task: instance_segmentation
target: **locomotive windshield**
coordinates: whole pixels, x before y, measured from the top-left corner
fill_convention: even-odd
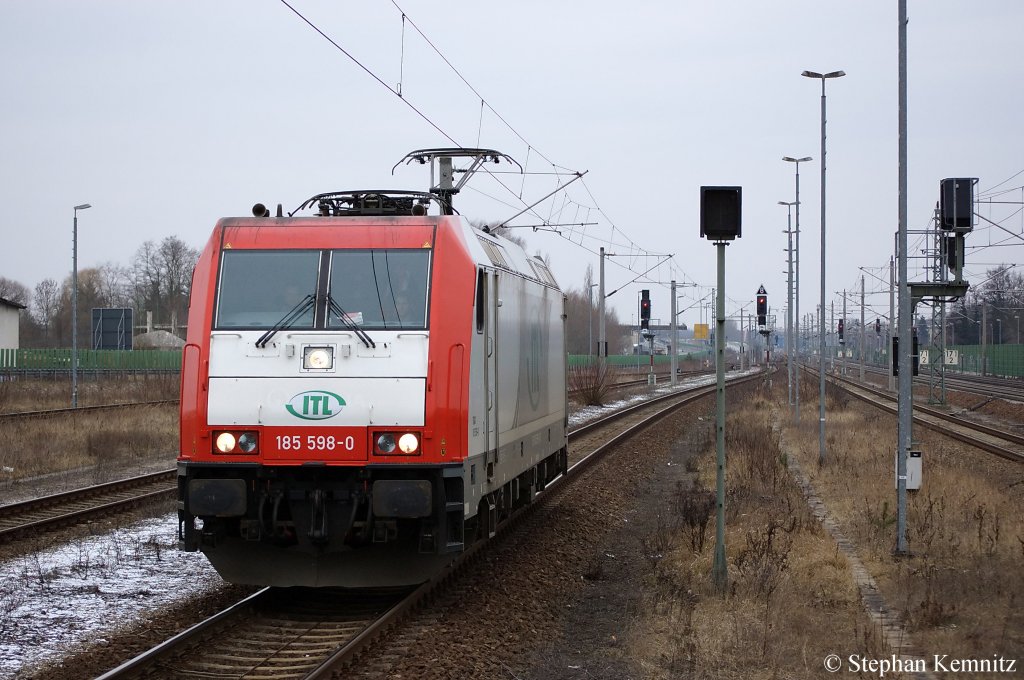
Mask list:
[[[320,251],[283,251],[233,250],[224,252],[221,266],[219,291],[215,326],[219,328],[271,328],[300,304],[306,296],[316,294]],[[314,308],[310,305],[288,325],[292,328],[312,328],[314,324]]]
[[[350,328],[354,325],[368,329],[426,329],[430,249],[355,249],[324,252],[317,250],[227,250],[223,252],[214,326],[219,329],[277,329]],[[322,274],[329,279],[326,301],[319,285],[321,266],[330,266]],[[302,304],[307,296],[316,297],[316,304]]]
[[[372,250],[337,250],[332,253],[330,295],[347,314],[348,320],[365,328],[390,329],[422,329],[426,327],[428,278],[431,250],[422,249],[410,250]],[[344,327],[343,320],[334,313],[328,316],[327,326],[331,328]]]

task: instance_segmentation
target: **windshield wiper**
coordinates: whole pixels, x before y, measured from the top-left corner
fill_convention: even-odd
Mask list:
[[[288,328],[298,320],[300,316],[313,307],[315,300],[315,295],[308,294],[288,312],[273,326],[257,339],[255,343],[256,347],[264,348],[271,338],[279,331]]]
[[[340,320],[345,327],[354,332],[367,348],[375,348],[376,344],[368,334],[356,324],[334,299],[330,294],[328,300],[330,310],[337,314]]]

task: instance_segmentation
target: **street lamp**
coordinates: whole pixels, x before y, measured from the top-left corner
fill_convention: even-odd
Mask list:
[[[793,316],[793,245],[792,216],[792,206],[797,205],[796,201],[792,202],[778,201],[778,205],[787,206],[787,227],[788,245],[787,249],[788,257],[787,290],[786,342],[787,354],[788,394],[790,406],[794,404],[793,395],[793,367],[792,363],[793,345],[793,334],[792,330]]]
[[[77,330],[78,292],[77,244],[77,211],[92,208],[91,204],[86,203],[74,206],[73,235],[73,258],[72,299],[72,393],[72,408],[77,408],[78,384],[77,378],[78,368]]]
[[[1021,345],[1020,330],[1020,315],[1014,315],[1015,320],[1016,318],[1017,324],[1016,343]]]
[[[795,204],[796,208],[795,215],[795,225],[794,282],[794,317],[799,320],[799,259],[800,225],[799,172],[799,163],[814,160],[809,156],[798,158],[786,156],[781,159],[795,164]],[[800,413],[799,405],[800,379],[800,345],[799,338],[797,338],[796,356],[797,360],[796,377],[794,389],[794,406],[796,422],[799,423]]]
[[[819,465],[825,462],[825,333],[823,328],[825,312],[826,230],[826,107],[825,80],[833,78],[838,78],[846,75],[844,71],[840,70],[823,74],[810,71],[803,71],[801,76],[821,79],[821,154],[820,158],[821,176],[821,220],[821,228],[820,301],[822,313],[820,317],[819,352]]]

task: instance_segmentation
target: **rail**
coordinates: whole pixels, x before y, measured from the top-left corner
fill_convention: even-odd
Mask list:
[[[918,424],[967,444],[1011,461],[1024,463],[1024,437],[1002,430],[971,421],[931,408],[915,403],[913,421]],[[895,395],[883,390],[862,384],[848,377],[828,376],[829,381],[859,399],[891,413],[897,413],[897,408],[892,402],[896,401]]]
[[[288,642],[279,645],[269,644],[263,638],[268,632],[266,627],[259,627],[260,642],[254,648],[269,650],[264,654],[255,654],[252,642],[258,633],[245,637],[243,619],[256,610],[255,603],[265,603],[271,598],[299,601],[301,608],[307,591],[322,599],[335,596],[330,589],[266,589],[102,675],[99,680],[140,677],[156,664],[180,674],[206,677],[201,640],[210,640],[217,673],[236,678],[255,666],[273,665],[276,677],[291,677],[309,680],[331,677],[352,662],[430,598],[438,596],[472,560],[494,543],[494,539],[475,543],[457,557],[453,564],[389,606],[381,614],[351,633],[330,652],[324,652],[317,642],[324,630],[333,631],[337,625],[336,612],[345,610],[340,606],[324,606],[331,614],[312,619],[279,606],[272,613],[276,627],[289,628]],[[570,442],[584,434],[654,406],[655,411],[604,442],[569,468],[567,474],[556,479],[530,504],[516,512],[498,528],[498,534],[503,535],[578,479],[581,471],[599,461],[618,444],[680,408],[715,393],[716,385],[706,385],[667,393],[581,426],[569,433]],[[302,630],[311,632],[308,639],[296,628],[281,623],[300,617]],[[760,373],[732,378],[729,383],[753,381],[762,377]],[[239,634],[241,639],[226,641],[227,632]],[[231,654],[231,649],[246,649],[246,654]],[[277,591],[289,593],[286,597],[276,596]],[[236,668],[230,664],[239,662],[245,666]]]
[[[173,494],[175,490],[176,471],[171,469],[34,499],[0,506],[0,542],[9,541],[40,531],[68,525],[96,515],[119,511],[156,499]]]

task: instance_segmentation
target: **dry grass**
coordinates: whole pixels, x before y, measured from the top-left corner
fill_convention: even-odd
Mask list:
[[[1024,571],[1019,567],[1024,554],[1024,521],[1019,510],[1024,503],[1024,468],[916,427],[912,438],[922,443],[924,466],[922,490],[909,493],[907,523],[910,558],[896,560],[892,554],[896,539],[894,473],[896,419],[853,399],[841,408],[828,407],[826,425],[827,463],[818,467],[817,399],[803,409],[801,428],[787,427],[786,437],[805,471],[848,537],[856,542],[860,557],[876,579],[889,606],[899,610],[917,645],[926,653],[972,658],[1001,654],[1007,658],[1024,658],[1024,618],[1019,607],[1024,587]]]
[[[179,374],[144,374],[123,373],[109,376],[80,376],[78,387],[78,406],[88,406],[115,403],[177,399],[179,395]],[[71,407],[72,388],[70,378],[51,379],[47,378],[19,378],[0,381],[0,413],[7,413],[64,408]]]
[[[727,428],[727,544],[730,582],[725,596],[716,592],[711,580],[714,545],[714,510],[708,513],[708,538],[702,545],[694,530],[707,504],[699,502],[714,488],[715,459],[712,441],[695,465],[695,489],[680,489],[676,524],[658,529],[664,535],[659,541],[648,537],[645,548],[664,548],[664,559],[651,561],[645,589],[647,594],[645,623],[631,635],[630,643],[648,678],[821,678],[823,660],[828,654],[862,652],[877,657],[884,652],[862,609],[845,561],[828,535],[820,528],[788,472],[772,428],[773,394],[751,391],[751,397],[730,406]]]
[[[146,464],[158,459],[172,465],[176,454],[178,437],[178,409],[176,404],[97,412],[86,412],[43,418],[21,419],[0,422],[0,482],[9,482],[57,472],[83,470],[87,481],[132,475],[132,467]],[[173,398],[177,393],[176,382],[161,377],[94,380],[80,385],[80,405],[141,401]],[[47,380],[20,380],[0,384],[0,396],[5,397],[10,411],[40,410],[67,406],[68,384]]]

